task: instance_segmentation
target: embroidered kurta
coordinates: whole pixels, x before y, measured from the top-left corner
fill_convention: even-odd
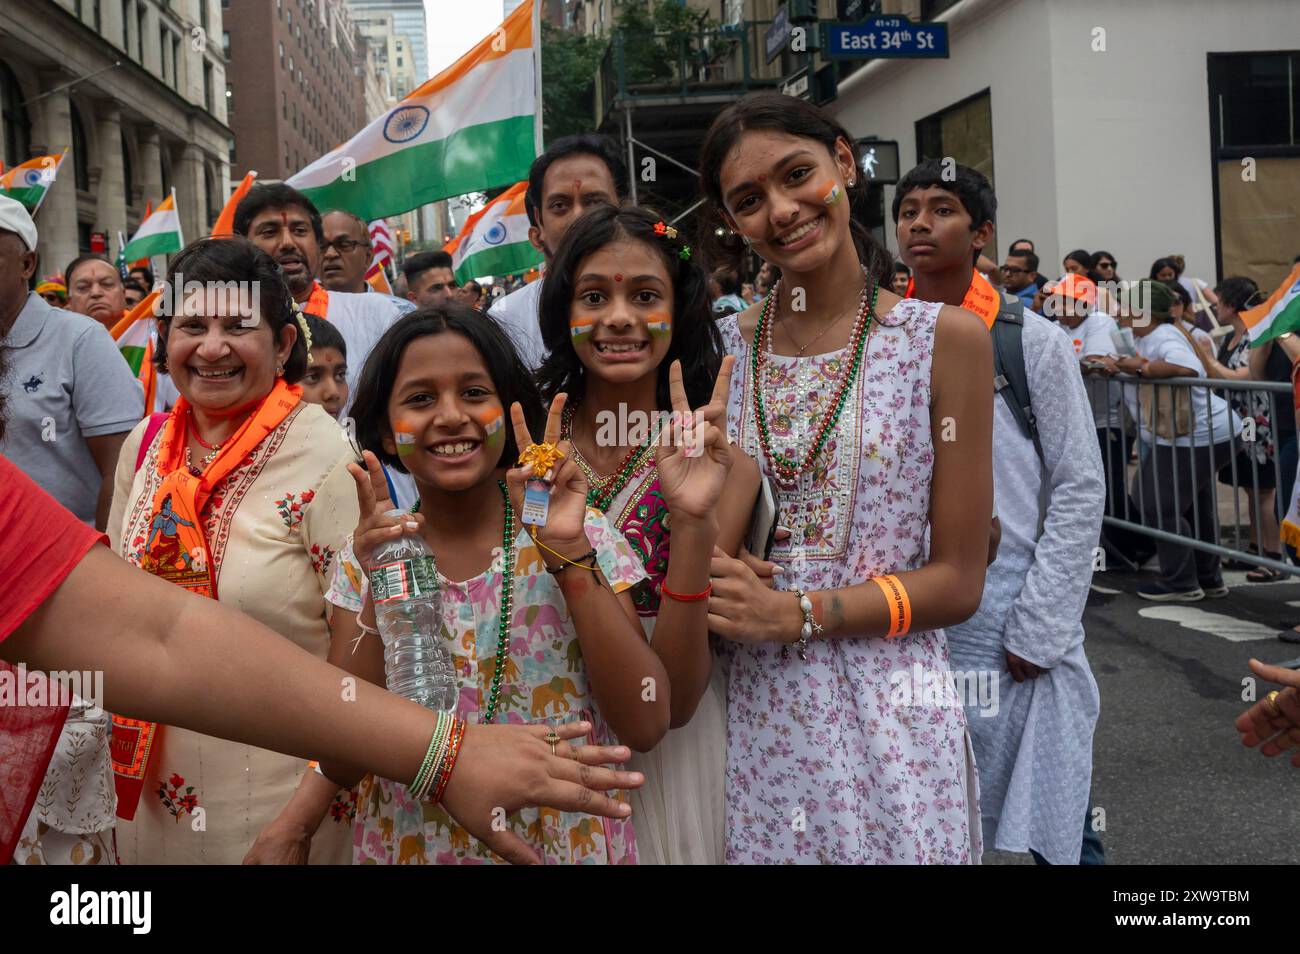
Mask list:
[[[512,621],[495,722],[521,723],[592,721],[591,744],[618,744],[593,702],[577,636],[562,593],[525,530],[515,540]],[[353,858],[359,864],[498,864],[501,860],[454,821],[439,804],[414,801],[404,783],[367,776],[358,789]],[[439,637],[450,650],[459,685],[458,715],[474,721],[486,707],[499,639],[502,564],[499,555],[486,572],[461,583],[440,575],[442,628]],[[635,842],[630,819],[613,819],[542,808],[528,808],[507,816],[506,823],[536,850],[546,863],[618,864],[636,862]],[[640,561],[602,513],[588,509],[585,529],[606,580],[617,594],[646,578]],[[368,586],[348,542],[337,561],[327,599],[335,605],[359,614]]]
[[[1093,733],[1099,710],[1099,692],[1085,654],[1083,620],[1105,501],[1103,473],[1091,408],[1069,337],[1049,321],[1026,311],[1023,335],[1027,377],[1044,456],[1041,466],[1031,440],[1022,434],[1003,398],[994,403],[994,492],[1003,531],[996,561],[988,568],[982,602],[976,616],[947,630],[954,670],[997,673],[996,706],[968,706],[967,714],[979,768],[984,839],[992,849],[1023,852],[1033,848],[1054,864],[1078,864],[1091,777]],[[1006,669],[1006,650],[1046,670],[1036,678],[1017,684]],[[1038,526],[1040,485],[1045,480],[1051,492],[1041,535]]]
[[[252,617],[319,658],[327,657],[330,636],[324,596],[331,559],[358,522],[355,485],[345,466],[354,458],[339,426],[319,405],[300,404],[216,489],[202,515],[219,601]],[[149,772],[134,820],[118,822],[118,848],[124,863],[165,864],[239,864],[263,828],[280,813],[298,786],[308,765],[301,759],[164,725],[149,761]],[[109,532],[114,551],[139,566],[149,531],[152,499],[161,481],[156,464],[160,430],[137,473],[134,468],[145,424],[141,423],[126,440],[119,459]],[[351,838],[346,811],[329,811],[312,841],[312,863],[347,863]],[[345,807],[348,800],[343,792],[334,801]]]
[[[646,783],[630,792],[637,839],[638,864],[721,864],[724,859],[725,823],[724,792],[726,693],[720,661],[715,659],[709,684],[689,724],[669,731],[651,753],[633,753],[626,768],[645,773]],[[671,518],[660,491],[657,470],[652,459],[632,478],[606,510],[644,565],[649,577],[633,589],[633,598],[648,639],[652,641],[670,556]]]
[[[964,716],[960,706],[894,703],[892,691],[900,675],[916,667],[942,675],[949,667],[943,631],[918,631],[901,638],[826,639],[810,642],[805,663],[793,651],[783,660],[778,644],[731,644],[728,689],[727,784],[727,862],[732,863],[967,863],[978,859],[978,834],[970,819],[977,793]],[[771,559],[785,568],[782,585],[817,591],[852,586],[878,575],[919,568],[927,561],[927,525],[934,454],[930,424],[931,362],[938,306],[907,299],[873,323],[859,375],[849,393],[837,426],[810,470],[778,493],[779,524],[792,529],[791,539],[777,543]],[[770,374],[764,373],[764,401],[774,451],[802,459],[829,407],[846,350],[798,358],[768,354]],[[769,477],[772,469],[758,442],[749,342],[741,336],[736,318],[718,320],[726,350],[738,357],[731,382],[728,429]]]

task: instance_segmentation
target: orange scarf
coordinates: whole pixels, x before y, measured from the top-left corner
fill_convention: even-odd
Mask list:
[[[153,499],[141,568],[201,596],[216,599],[215,573],[202,523],[203,510],[215,487],[241,465],[269,434],[279,427],[301,400],[301,387],[286,384],[281,377],[257,409],[226,442],[201,474],[196,476],[185,463],[190,404],[182,396],[163,425],[156,464],[163,480]],[[133,819],[143,787],[149,756],[157,737],[158,724],[115,716],[111,749],[118,800],[118,816]]]
[[[302,306],[304,312],[314,315],[322,320],[327,320],[328,302],[328,291],[321,286],[319,282],[313,281],[312,289],[308,299]]]
[[[978,315],[985,323],[990,330],[1001,307],[1001,297],[997,290],[976,270],[972,269],[972,282],[960,306]],[[910,277],[904,297],[910,298],[914,297],[914,279]]]

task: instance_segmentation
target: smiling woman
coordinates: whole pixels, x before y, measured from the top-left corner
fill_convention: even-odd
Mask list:
[[[170,413],[145,420],[127,439],[120,458],[108,530],[115,550],[128,561],[162,579],[241,610],[323,660],[329,650],[329,631],[322,611],[326,569],[356,520],[355,494],[345,465],[353,459],[337,425],[319,406],[303,403],[298,382],[306,369],[306,349],[299,316],[274,260],[245,239],[197,241],[177,255],[169,276],[171,312],[160,317],[157,363],[171,375],[182,397]],[[345,862],[350,838],[344,811],[317,831],[338,791],[298,759],[168,726],[117,719],[114,731],[120,818],[118,847],[127,862],[216,862],[301,858],[324,862]],[[208,830],[195,819],[208,813],[225,820]]]

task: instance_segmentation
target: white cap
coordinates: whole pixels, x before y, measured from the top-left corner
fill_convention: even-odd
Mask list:
[[[29,251],[35,251],[38,237],[37,229],[30,215],[21,203],[5,195],[0,194],[0,230],[6,230],[14,232],[23,240]]]

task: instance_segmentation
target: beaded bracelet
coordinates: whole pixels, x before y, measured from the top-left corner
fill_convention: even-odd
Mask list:
[[[466,720],[457,720],[447,756],[440,767],[440,776],[431,796],[431,800],[436,803],[441,801],[447,784],[450,778],[458,757],[462,740],[467,726]]]
[[[823,632],[823,627],[815,621],[812,602],[803,590],[794,586],[790,591],[798,596],[800,608],[803,614],[804,620],[801,628],[797,651],[801,660],[806,662],[807,658],[806,652],[809,640],[814,633]],[[783,659],[789,657],[789,644],[783,644],[781,654]]]

